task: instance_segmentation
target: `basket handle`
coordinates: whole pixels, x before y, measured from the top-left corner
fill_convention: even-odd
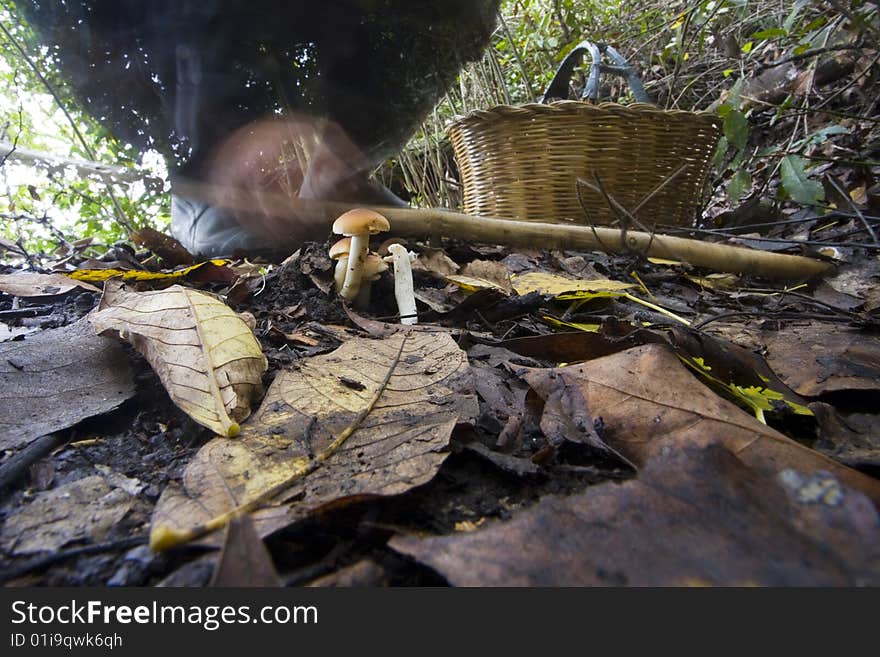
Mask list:
[[[568,87],[575,68],[581,61],[584,54],[588,52],[591,58],[589,75],[581,96],[582,100],[598,101],[600,73],[609,73],[625,77],[629,86],[638,102],[652,103],[640,79],[622,55],[612,46],[605,44],[596,44],[584,39],[563,59],[541,99],[541,103],[548,103],[553,98],[568,98]],[[614,65],[602,64],[602,54],[609,56]]]

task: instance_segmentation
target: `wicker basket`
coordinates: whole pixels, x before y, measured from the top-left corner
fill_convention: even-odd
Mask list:
[[[702,204],[709,166],[721,133],[720,120],[713,114],[663,110],[645,102],[628,105],[562,100],[556,102],[497,107],[475,111],[458,119],[447,129],[463,183],[463,206],[465,213],[533,221],[561,221],[603,225],[613,224],[619,217],[602,194],[576,182],[579,178],[594,183],[597,176],[606,192],[629,211],[642,204],[636,216],[645,224],[687,225],[693,221]],[[610,47],[604,48],[618,66],[608,67],[599,64],[599,48],[585,41],[579,48],[593,54],[591,73],[584,93],[589,97],[597,95],[599,71],[626,75],[637,98],[648,99],[624,59]],[[562,88],[567,90],[575,56],[579,61],[580,53],[574,51],[564,60],[543,99],[547,100]]]

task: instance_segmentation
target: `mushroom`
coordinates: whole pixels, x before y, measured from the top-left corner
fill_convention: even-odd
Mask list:
[[[385,261],[392,261],[394,268],[395,297],[397,301],[401,323],[407,325],[413,325],[417,323],[417,310],[415,300],[411,264],[415,256],[400,244],[392,244],[387,247],[390,254]]]
[[[343,284],[338,293],[349,302],[354,299],[360,287],[364,262],[368,252],[370,235],[389,230],[391,225],[384,216],[372,210],[357,208],[345,213],[336,219],[331,230],[336,234],[340,234],[351,238],[349,255]]]
[[[388,270],[388,265],[381,257],[374,253],[370,253],[365,257],[363,268],[360,288],[354,300],[354,306],[362,309],[368,307],[370,303],[371,284],[380,278],[381,273]]]
[[[345,237],[333,244],[330,248],[329,253],[329,257],[336,262],[334,274],[335,290],[339,293],[343,287],[349,256],[351,238]]]

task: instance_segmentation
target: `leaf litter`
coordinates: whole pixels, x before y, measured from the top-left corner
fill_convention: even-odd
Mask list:
[[[334,352],[302,361],[298,367],[278,374],[260,408],[236,440],[218,438],[205,445],[185,469],[182,487],[167,488],[156,507],[150,541],[159,550],[193,539],[226,525],[234,516],[252,511],[258,532],[265,535],[330,502],[357,496],[374,496],[398,494],[429,480],[447,455],[449,438],[456,425],[473,420],[477,411],[465,355],[448,335],[413,333],[398,334],[380,341],[358,338],[350,340]]]

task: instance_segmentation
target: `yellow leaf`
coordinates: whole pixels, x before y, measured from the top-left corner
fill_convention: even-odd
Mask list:
[[[103,269],[82,269],[71,272],[65,272],[64,275],[77,281],[100,282],[106,281],[112,278],[118,278],[125,282],[170,281],[182,279],[208,264],[223,266],[230,264],[228,260],[216,259],[199,263],[180,269],[168,272],[154,272],[139,270],[125,270],[113,268]]]
[[[541,317],[548,324],[556,328],[572,328],[581,331],[593,333],[597,333],[600,328],[600,324],[567,322],[547,315]]]
[[[99,309],[89,316],[96,333],[114,331],[134,345],[153,367],[174,402],[197,422],[221,435],[234,436],[238,434],[240,422],[250,414],[250,400],[262,393],[262,375],[267,368],[267,361],[255,337],[242,319],[223,303],[211,296],[177,285],[159,291],[131,292],[113,280],[107,284]]]
[[[853,202],[859,205],[864,205],[868,202],[866,187],[864,184],[854,188],[849,191],[849,195]]]
[[[485,279],[470,276],[458,275],[445,276],[446,280],[458,286],[463,290],[470,293],[485,289],[495,289],[507,295],[508,294],[503,287],[492,281]]]
[[[683,276],[687,279],[705,288],[714,289],[729,289],[735,286],[739,280],[738,275],[727,273],[717,273],[704,276],[697,276],[686,274]]]
[[[558,295],[569,292],[587,292],[591,293],[610,292],[619,292],[634,287],[633,284],[607,279],[584,280],[567,278],[562,276],[538,272],[532,272],[512,277],[512,284],[514,289],[518,294],[523,295],[533,292],[550,295]]]
[[[658,264],[672,266],[680,266],[684,264],[682,261],[655,257],[648,257],[647,259],[649,263]]]
[[[682,362],[698,373],[719,389],[724,390],[742,404],[752,410],[758,420],[766,424],[764,413],[777,410],[779,403],[785,404],[794,414],[812,416],[813,412],[808,408],[796,402],[786,399],[783,394],[770,388],[757,386],[741,386],[731,382],[723,381],[710,373],[712,368],[705,363],[703,358],[697,357],[691,358],[679,355]],[[763,382],[767,378],[759,375]]]

